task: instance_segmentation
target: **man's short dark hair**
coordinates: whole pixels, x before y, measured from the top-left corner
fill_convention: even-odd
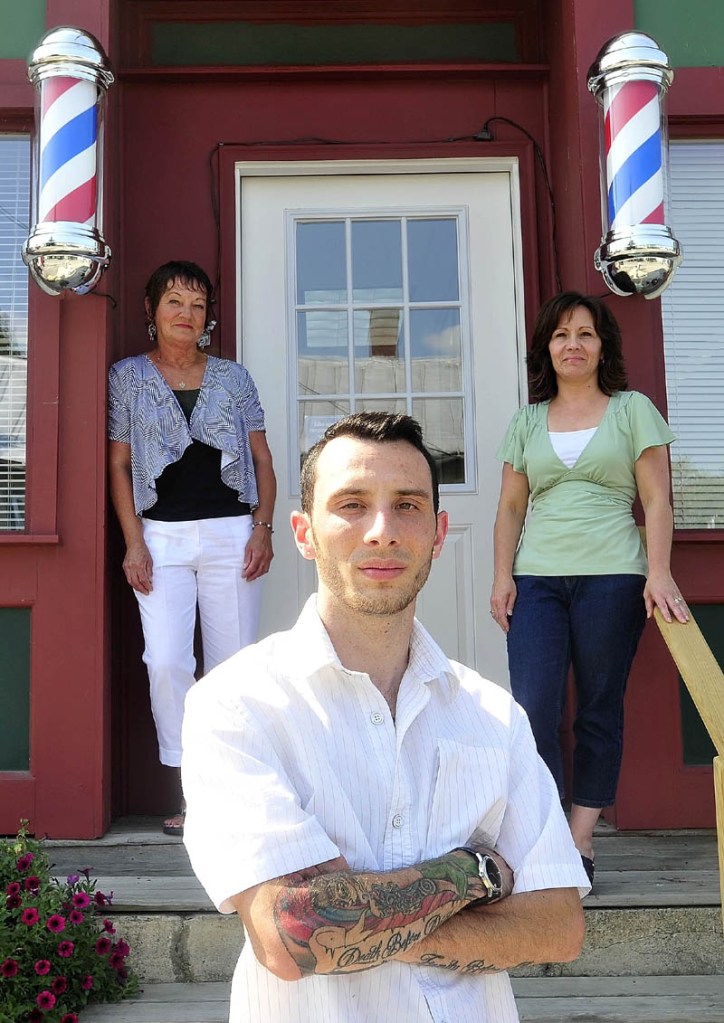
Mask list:
[[[407,415],[372,411],[366,411],[348,415],[328,427],[323,436],[310,449],[306,455],[301,469],[300,482],[302,510],[308,515],[312,508],[317,464],[320,454],[329,442],[339,437],[348,437],[380,443],[405,441],[410,444],[423,455],[430,469],[432,485],[433,505],[435,516],[439,509],[439,484],[437,467],[433,457],[424,444],[421,426],[415,419]]]

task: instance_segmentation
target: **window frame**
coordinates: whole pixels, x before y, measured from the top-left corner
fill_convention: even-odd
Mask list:
[[[60,299],[45,295],[31,280],[28,292],[28,340],[26,450],[26,514],[24,531],[0,531],[0,547],[53,544],[59,543],[57,531],[57,492],[58,470],[60,349]],[[33,171],[34,118],[32,112],[21,111],[15,114],[5,113],[0,118],[0,134],[28,134],[31,146],[31,183]]]

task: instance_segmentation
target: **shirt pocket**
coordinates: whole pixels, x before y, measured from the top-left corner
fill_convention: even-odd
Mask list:
[[[439,739],[437,743],[437,770],[429,814],[426,855],[431,858],[445,853],[458,846],[467,844],[472,840],[491,845],[496,843],[507,802],[509,766],[505,751],[491,746],[474,746],[459,741]]]

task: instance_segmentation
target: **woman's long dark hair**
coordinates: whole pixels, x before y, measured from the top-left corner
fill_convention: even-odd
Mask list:
[[[553,399],[558,391],[557,380],[549,350],[549,344],[556,329],[562,319],[567,319],[577,307],[583,307],[590,312],[597,332],[602,341],[601,362],[598,369],[598,385],[607,396],[627,388],[628,384],[622,351],[621,333],[618,323],[606,304],[599,298],[571,291],[557,294],[542,305],[534,326],[527,362],[530,402],[538,402]]]

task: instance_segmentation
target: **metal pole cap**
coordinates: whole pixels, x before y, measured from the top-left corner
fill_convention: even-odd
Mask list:
[[[587,84],[590,91],[595,94],[618,81],[634,78],[652,78],[666,89],[672,83],[674,74],[668,63],[668,57],[653,38],[643,32],[629,31],[615,36],[604,45],[589,69]]]
[[[59,75],[87,80],[93,82],[105,90],[113,83],[114,79],[107,57],[101,45],[93,35],[81,29],[69,26],[61,26],[52,29],[45,34],[28,59],[28,76],[34,87],[46,78]]]

